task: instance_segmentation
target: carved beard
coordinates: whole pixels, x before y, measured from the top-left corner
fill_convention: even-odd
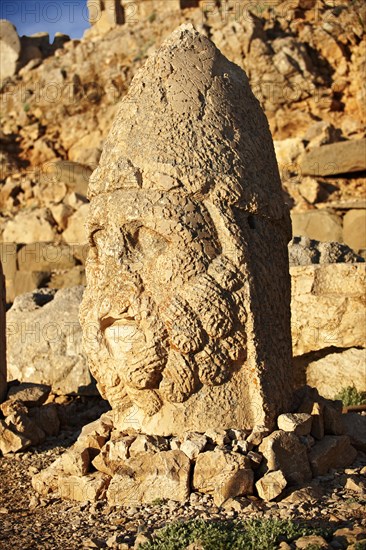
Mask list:
[[[120,318],[106,317],[103,328],[105,342],[111,356],[116,361],[119,377],[123,382],[130,400],[143,409],[146,414],[153,415],[162,407],[162,400],[176,403],[183,402],[202,385],[219,385],[228,380],[233,370],[233,364],[245,353],[246,337],[244,328],[246,319],[242,276],[226,257],[220,256],[210,264],[207,273],[196,277],[179,289],[168,305],[158,307],[152,298],[142,293]]]

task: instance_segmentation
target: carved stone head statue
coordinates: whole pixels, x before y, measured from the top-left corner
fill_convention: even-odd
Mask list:
[[[149,433],[168,435],[190,430],[205,431],[209,428],[249,428],[256,424],[272,425],[276,415],[287,406],[291,388],[290,285],[288,270],[287,245],[290,235],[289,215],[283,203],[280,180],[268,123],[242,69],[228,61],[208,39],[186,24],[173,33],[134,78],[107,139],[99,165],[90,180],[89,193],[91,199],[88,231],[91,248],[87,263],[87,286],[80,313],[86,351],[101,394],[108,399],[122,428],[130,425]]]

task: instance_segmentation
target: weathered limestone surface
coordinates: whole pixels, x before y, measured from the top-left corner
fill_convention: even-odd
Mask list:
[[[302,174],[307,175],[323,176],[361,171],[366,169],[366,139],[345,142],[345,141],[322,146],[313,149],[305,154],[302,159],[301,166]]]
[[[6,297],[5,284],[5,279],[3,274],[1,262],[0,263],[0,404],[4,399],[6,394],[7,386],[6,356],[6,341],[5,318],[6,318],[5,311],[5,301]]]
[[[15,379],[50,385],[55,393],[67,394],[72,393],[94,393],[95,389],[90,374],[85,354],[83,353],[81,328],[78,319],[78,312],[83,290],[82,286],[59,290],[43,289],[22,295],[16,298],[12,307],[7,314],[8,368],[8,380]]]
[[[364,347],[366,339],[366,316],[365,299],[366,283],[364,263],[352,264],[342,264],[312,265],[291,267],[292,297],[291,309],[292,317],[291,323],[292,327],[293,352],[296,356],[334,346],[339,348]]]
[[[87,226],[91,248],[87,264],[87,286],[80,312],[90,366],[103,396],[110,400],[120,427],[129,426],[132,419],[144,433],[176,434],[189,430],[203,432],[211,428],[250,428],[257,424],[274,425],[276,415],[287,408],[291,385],[290,292],[287,243],[290,237],[289,215],[283,201],[278,170],[267,120],[251,90],[245,73],[223,56],[211,41],[187,25],[176,30],[135,77],[119,111],[103,150],[100,163],[89,182],[90,212]]]
[[[0,81],[8,77],[15,75],[17,68],[21,45],[20,40],[14,25],[5,19],[1,19],[0,22]]]
[[[320,359],[312,361],[308,364],[306,371],[307,384],[317,389],[321,395],[332,400],[338,394],[341,389],[354,385],[359,392],[366,392],[366,349],[361,349],[351,348],[340,353],[331,353]]]

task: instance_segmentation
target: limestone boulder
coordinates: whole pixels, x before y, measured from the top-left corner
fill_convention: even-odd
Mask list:
[[[259,447],[259,450],[263,455],[266,460],[266,466],[269,471],[273,471],[280,470],[289,484],[302,484],[305,482],[310,481],[312,477],[306,447],[300,441],[298,436],[293,433],[279,430],[265,438]]]
[[[280,496],[283,491],[287,485],[287,481],[281,471],[277,469],[277,471],[270,472],[258,480],[255,485],[258,493],[259,497],[266,501],[270,501]]]
[[[356,413],[349,413],[343,416],[343,423],[345,434],[349,436],[351,441],[352,446],[366,453],[366,416]]]
[[[338,264],[298,266],[291,267],[292,291],[292,302],[291,306],[292,316],[292,328],[293,352],[295,356],[327,348],[332,346],[345,349],[353,347],[363,347],[366,339],[366,310],[364,300],[366,287],[365,276],[365,263],[349,264]]]
[[[291,213],[293,236],[301,236],[320,241],[335,241],[342,242],[343,238],[342,227],[342,220],[336,213],[324,210],[311,210],[303,212],[293,211]]]
[[[0,420],[0,450],[4,455],[8,453],[13,453],[24,450],[31,445],[31,441],[21,434],[13,431],[9,427],[3,420]]]
[[[104,498],[110,481],[110,477],[100,472],[95,472],[84,476],[72,475],[59,475],[57,478],[57,486],[59,494],[61,498],[80,502],[95,502]]]
[[[78,311],[83,292],[83,287],[74,287],[57,291],[44,289],[20,296],[16,298],[12,307],[7,314],[7,340],[8,380],[28,381],[51,386],[54,392],[63,394],[95,391],[89,371],[86,359],[82,349],[82,337],[78,317]]]
[[[344,141],[321,146],[312,149],[304,155],[301,161],[301,170],[303,175],[326,176],[366,170],[366,138],[360,140]]]
[[[357,251],[366,248],[366,209],[358,209],[356,210],[349,210],[345,215],[343,219],[343,241],[352,248]]]
[[[17,71],[19,58],[21,47],[20,40],[15,27],[10,21],[2,19],[0,22],[0,82],[7,78],[15,75]]]
[[[346,388],[354,385],[359,392],[366,392],[366,349],[351,348],[337,353],[330,353],[320,359],[308,363],[306,370],[306,377],[308,385],[316,388],[322,396],[332,399],[339,393],[342,388]]]
[[[87,243],[87,236],[85,227],[88,214],[89,214],[89,204],[83,204],[74,214],[69,217],[66,230],[63,232],[62,237],[65,242],[71,245],[82,245]]]
[[[290,432],[300,436],[308,435],[311,431],[312,423],[312,418],[310,414],[304,413],[285,413],[280,415],[277,420],[278,428],[283,431]]]
[[[108,489],[107,496],[109,505],[137,505],[143,503],[150,503],[157,499],[169,499],[184,503],[189,497],[190,460],[181,450],[171,450],[158,453],[141,453],[130,458],[121,465],[119,473],[114,475]]]
[[[307,238],[309,237],[294,237],[289,244],[289,258],[290,266],[299,266],[313,264],[353,263],[364,262],[364,258],[354,252],[349,246],[335,242],[323,242]]]
[[[350,443],[350,439],[347,435],[335,436],[326,435],[322,440],[316,443],[310,452],[309,457],[312,472],[314,476],[324,475],[332,468],[344,468],[351,465],[357,456],[357,451]]]
[[[253,493],[254,474],[251,468],[251,464],[250,459],[238,453],[227,453],[219,448],[214,451],[209,451],[198,455],[194,469],[193,482],[193,488],[202,493],[213,495],[216,505],[221,506],[227,499]]]
[[[19,243],[52,242],[55,237],[55,224],[49,210],[44,208],[31,210],[19,212],[13,219],[11,219],[6,223],[3,235],[3,241],[7,243]]]
[[[90,167],[79,162],[75,162],[71,160],[55,160],[55,161],[44,163],[40,176],[40,192],[43,193],[49,189],[52,195],[61,187],[65,186],[65,192],[74,192],[85,197],[87,194],[88,182],[92,171]],[[58,202],[57,200],[53,202]]]

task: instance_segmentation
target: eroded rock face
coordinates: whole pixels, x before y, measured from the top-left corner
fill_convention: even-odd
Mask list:
[[[245,73],[222,55],[212,42],[189,26],[181,26],[148,61],[132,82],[128,96],[124,99],[104,148],[99,166],[91,177],[89,186],[90,208],[88,231],[91,249],[87,263],[87,287],[80,313],[86,351],[101,393],[110,401],[121,429],[133,425],[145,432],[164,435],[218,428],[250,428],[257,424],[273,425],[276,413],[286,408],[290,392],[291,341],[290,336],[290,288],[287,245],[290,237],[289,216],[283,202],[277,165],[267,121],[249,86]]]

